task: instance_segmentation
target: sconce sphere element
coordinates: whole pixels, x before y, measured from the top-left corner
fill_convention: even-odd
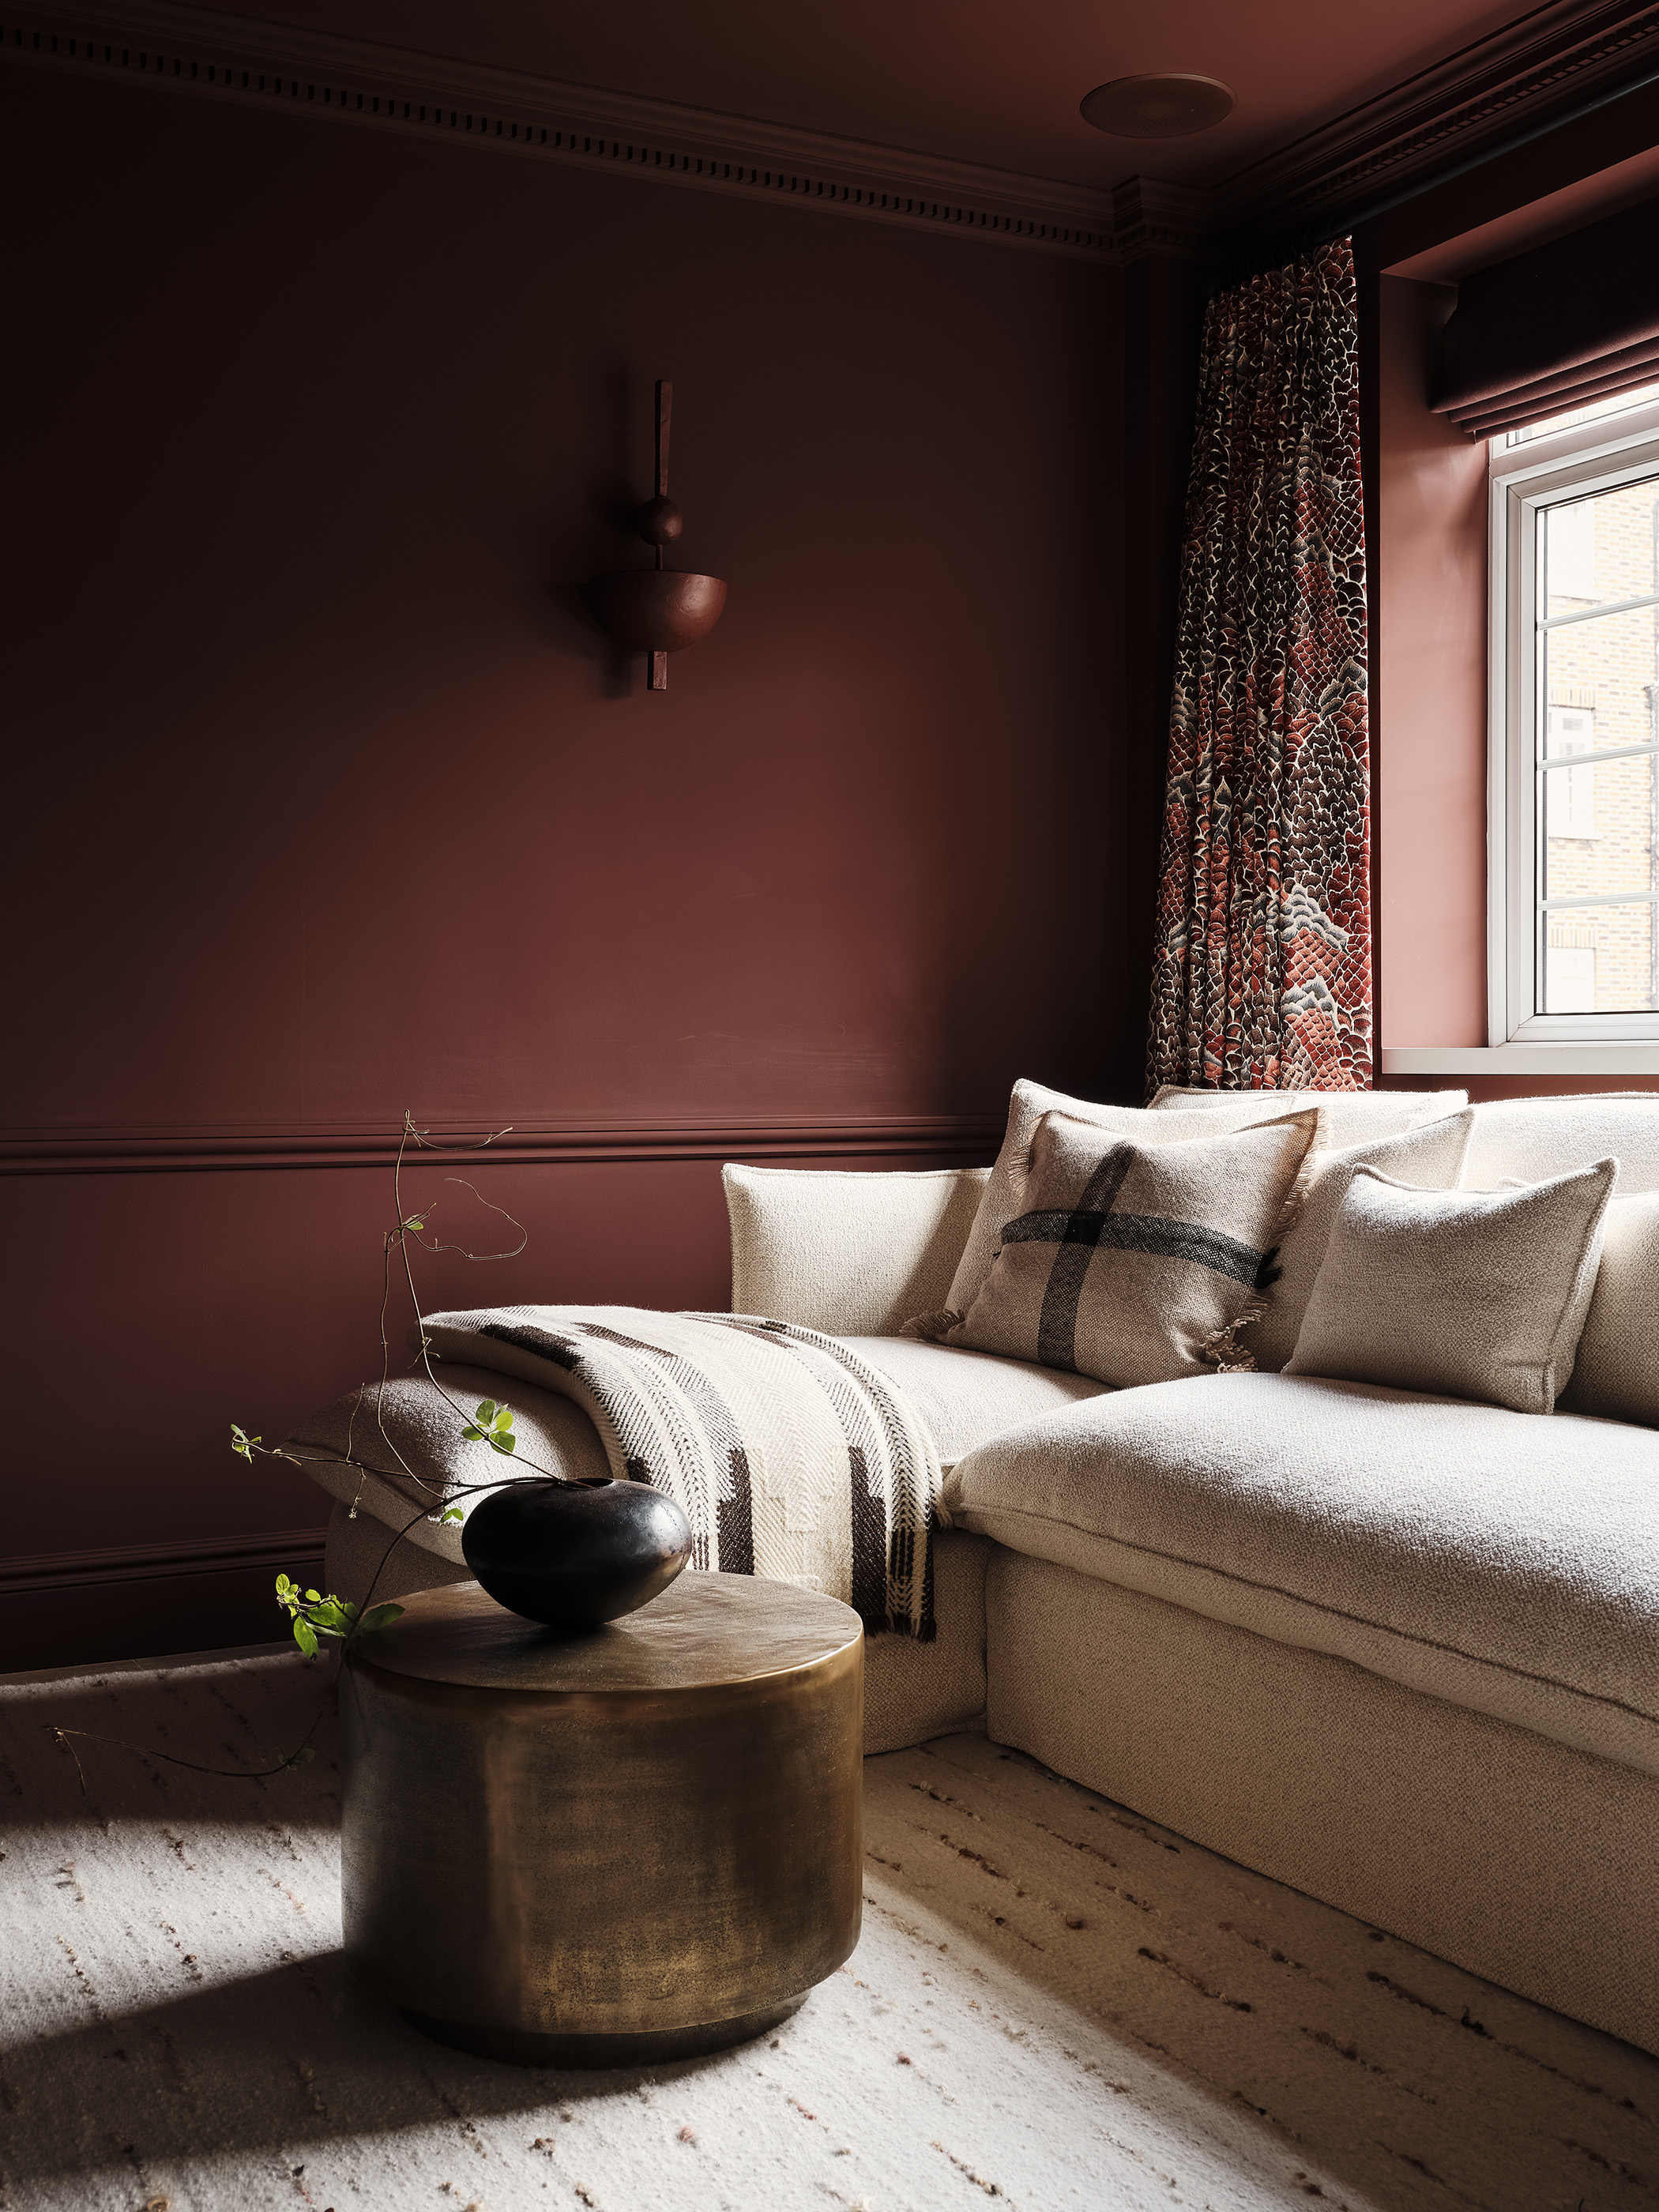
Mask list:
[[[661,547],[678,540],[683,533],[684,524],[683,512],[676,503],[663,495],[649,500],[640,507],[634,519],[634,526],[638,535],[648,544]]]

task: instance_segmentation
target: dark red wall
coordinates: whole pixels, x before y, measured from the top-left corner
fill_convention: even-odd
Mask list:
[[[188,1647],[267,1632],[268,1574],[226,1564],[225,1542],[321,1522],[309,1484],[242,1471],[223,1443],[233,1417],[266,1433],[373,1370],[385,1167],[312,1165],[308,1143],[421,1119],[551,1133],[538,1158],[483,1165],[481,1187],[528,1222],[531,1251],[511,1268],[435,1270],[433,1302],[521,1297],[725,1303],[721,1150],[875,1165],[979,1158],[1018,1073],[1096,1094],[1138,1091],[1144,979],[1124,963],[1126,841],[1110,529],[1121,455],[1116,274],[1086,263],[670,187],[15,69],[0,76],[9,192],[5,712],[9,735],[9,1165],[5,1193],[14,1404],[2,1590],[52,1554],[50,1600],[2,1599],[0,1665]],[[676,382],[673,488],[689,518],[679,562],[729,579],[727,614],[654,697],[588,622],[580,582],[638,556],[617,524],[647,489],[651,380]],[[562,1132],[633,1130],[629,1158],[583,1162]],[[156,1164],[169,1133],[190,1164]]]

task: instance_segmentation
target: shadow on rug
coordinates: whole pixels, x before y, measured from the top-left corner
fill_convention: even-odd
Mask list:
[[[261,1656],[0,1685],[0,1895],[7,1933],[0,2050],[0,2204],[9,2212],[261,2212],[264,2207],[492,2212],[578,2204],[595,2212],[785,2212],[799,2203],[901,2212],[1000,2201],[1024,2212],[1193,2205],[1239,2212],[1317,2199],[1358,2212],[1474,2206],[1480,2212],[1593,2212],[1659,2203],[1659,2061],[1534,2006],[1178,1838],[980,1737],[959,1736],[867,1762],[866,1924],[858,1953],[775,2038],[654,2073],[544,2074],[473,2059],[428,2042],[353,1980],[338,1950],[337,1772],[330,1722],[313,1765],[262,1780],[213,1778],[162,1764],[150,1752],[245,1766],[270,1763],[304,1732],[322,1684],[293,1656]],[[141,1751],[80,1744],[90,1796],[48,1731],[53,1723],[125,1736]]]

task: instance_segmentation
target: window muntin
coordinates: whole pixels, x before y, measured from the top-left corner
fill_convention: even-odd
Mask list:
[[[1492,1042],[1659,1037],[1659,411],[1650,407],[1621,423],[1595,418],[1532,451],[1513,434],[1492,441],[1495,631],[1493,659]]]

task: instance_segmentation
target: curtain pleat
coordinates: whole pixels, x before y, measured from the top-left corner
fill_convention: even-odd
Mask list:
[[[1344,239],[1217,295],[1207,310],[1182,558],[1149,1054],[1149,1089],[1163,1083],[1223,1088],[1365,1089],[1372,1080],[1367,616],[1360,457],[1357,300],[1350,242]]]

